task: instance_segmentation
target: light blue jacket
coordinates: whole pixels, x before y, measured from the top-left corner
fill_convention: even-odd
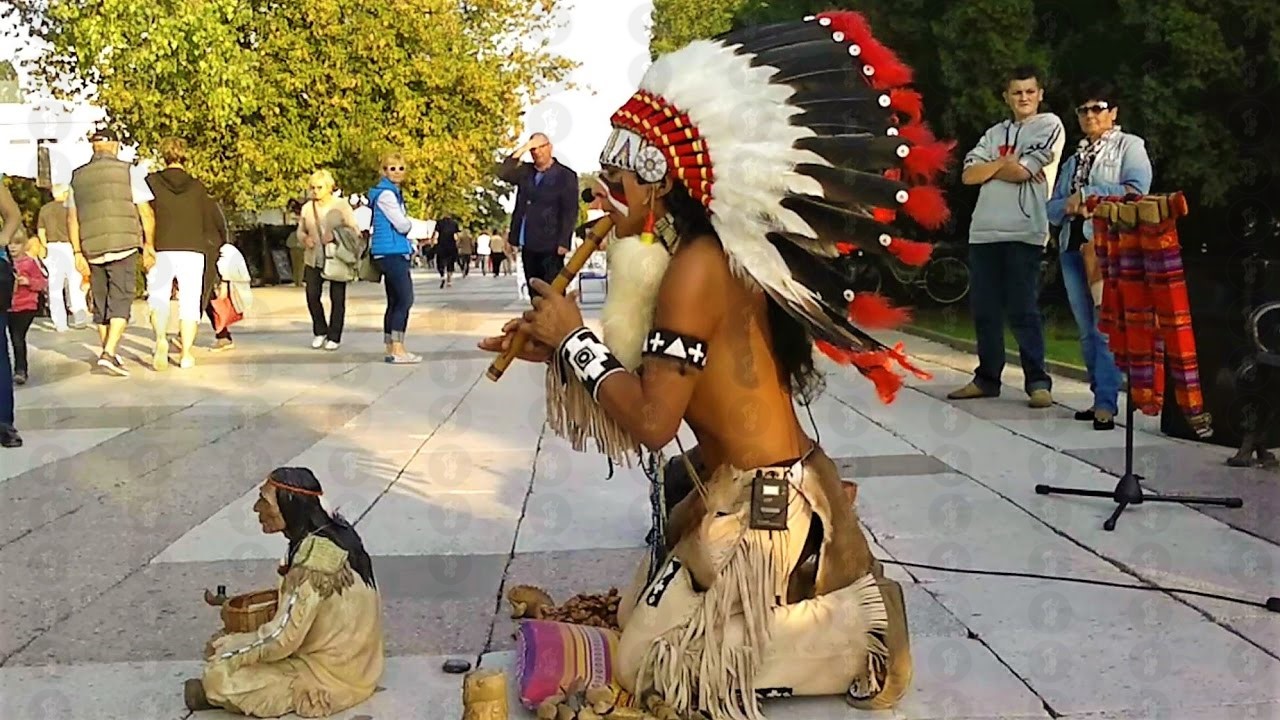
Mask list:
[[[1086,183],[1081,189],[1085,200],[1091,197],[1121,196],[1131,193],[1144,195],[1150,192],[1153,172],[1143,139],[1135,135],[1122,132],[1118,128],[1107,139],[1095,160]],[[1065,161],[1057,178],[1052,196],[1046,205],[1050,225],[1061,226],[1059,234],[1059,252],[1065,251],[1070,235],[1070,223],[1064,211],[1071,183],[1079,161],[1078,152]],[[1093,223],[1086,220],[1083,224],[1083,232],[1086,240],[1093,241]]]
[[[992,178],[982,185],[969,227],[969,244],[1020,242],[1044,247],[1049,233],[1049,224],[1045,212],[1046,204],[1065,142],[1065,130],[1059,117],[1051,113],[1038,113],[1019,123],[1009,120],[1002,121],[987,130],[964,159],[964,167],[994,161],[1007,154],[1014,154],[1033,178],[1017,183]]]

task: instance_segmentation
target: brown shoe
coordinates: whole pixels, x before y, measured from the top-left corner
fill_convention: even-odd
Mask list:
[[[868,671],[875,674],[874,681],[879,690],[870,695],[862,696],[856,692],[863,683],[855,682],[846,695],[846,702],[856,709],[869,711],[890,709],[896,706],[905,695],[911,684],[913,673],[908,623],[903,592],[899,582],[887,579],[877,579],[877,585],[885,604],[888,622],[883,641],[888,653],[887,663],[882,667],[871,666]]]
[[[974,399],[979,398],[997,397],[997,395],[985,392],[973,382],[971,382],[966,385],[948,394],[946,398],[954,400]]]
[[[208,701],[201,679],[189,679],[184,682],[184,699],[187,708],[193,712],[216,709],[217,708]]]
[[[1045,409],[1051,407],[1053,403],[1051,392],[1045,389],[1038,389],[1032,391],[1029,395],[1028,406],[1032,408],[1041,409]]]

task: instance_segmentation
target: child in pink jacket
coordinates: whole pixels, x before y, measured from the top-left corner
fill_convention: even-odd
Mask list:
[[[47,291],[48,285],[47,273],[40,261],[27,253],[31,245],[20,231],[9,248],[10,255],[14,260],[16,283],[12,303],[9,312],[9,326],[13,355],[13,377],[15,385],[25,385],[28,379],[28,357],[26,335],[37,314],[40,294]]]

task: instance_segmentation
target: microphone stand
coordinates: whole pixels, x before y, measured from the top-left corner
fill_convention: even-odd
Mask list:
[[[1126,409],[1125,434],[1125,466],[1123,474],[1112,491],[1057,487],[1041,484],[1034,486],[1037,495],[1059,495],[1110,498],[1117,504],[1116,509],[1103,524],[1104,531],[1113,531],[1119,517],[1126,508],[1150,502],[1168,502],[1192,505],[1225,507],[1235,509],[1243,506],[1243,501],[1237,497],[1208,497],[1181,495],[1146,495],[1140,482],[1146,478],[1133,472],[1133,452],[1135,408],[1129,371],[1125,369]],[[1157,203],[1158,209],[1156,220],[1177,215],[1167,211],[1168,205],[1175,201],[1181,204],[1185,202],[1179,196],[1160,198],[1148,198]],[[1108,198],[1102,202],[1116,205],[1129,205],[1137,209],[1140,198],[1131,196],[1126,198]],[[1101,214],[1115,224],[1121,213],[1113,213],[1109,210]],[[1131,218],[1126,216],[1123,221],[1136,223],[1139,213],[1134,212]],[[1125,346],[1127,342],[1121,341],[1116,346]],[[1185,204],[1180,214],[1185,214]],[[1095,243],[1101,239],[1095,236]],[[1162,365],[1158,371],[1163,372]]]

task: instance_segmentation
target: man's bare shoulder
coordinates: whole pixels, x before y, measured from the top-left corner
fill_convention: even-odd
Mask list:
[[[716,316],[723,308],[727,282],[730,277],[728,262],[718,240],[713,236],[699,236],[681,241],[664,273],[659,294],[659,309],[682,313],[703,313]]]

